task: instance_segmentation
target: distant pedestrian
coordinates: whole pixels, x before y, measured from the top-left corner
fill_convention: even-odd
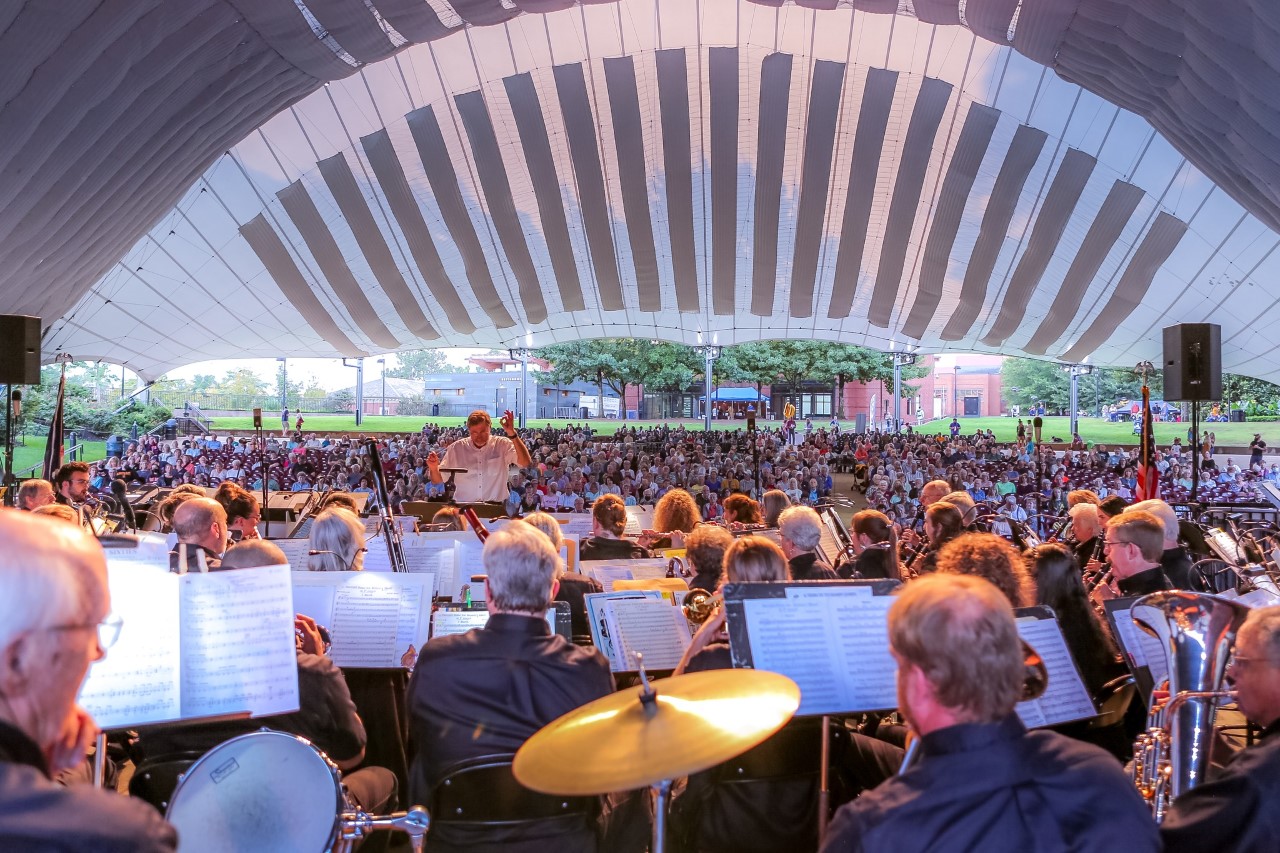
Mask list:
[[[282,435],[287,437],[289,428],[290,413],[287,404],[283,409],[281,415],[282,431]]]

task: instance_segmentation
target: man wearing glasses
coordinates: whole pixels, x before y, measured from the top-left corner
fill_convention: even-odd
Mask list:
[[[1280,797],[1280,690],[1280,606],[1253,610],[1239,631],[1227,675],[1228,684],[1238,692],[1237,707],[1249,721],[1263,728],[1260,742],[1233,755],[1220,775],[1194,788],[1176,799],[1160,828],[1166,851],[1214,851],[1220,853],[1274,850],[1280,834],[1280,814],[1274,808]]]
[[[110,603],[104,553],[94,539],[70,525],[14,511],[0,511],[0,590],[0,725],[0,850],[129,851],[172,851],[176,845],[176,833],[150,805],[85,785],[58,786],[50,776],[80,763],[96,733],[92,719],[74,702],[91,662],[102,658],[119,633],[120,621],[109,615]]]
[[[1173,588],[1160,565],[1163,548],[1163,526],[1156,516],[1144,511],[1127,511],[1110,518],[1105,533],[1104,552],[1122,596],[1138,596]]]
[[[84,504],[88,498],[91,479],[90,466],[83,462],[71,462],[63,465],[54,473],[53,480],[56,502],[70,506],[76,510],[82,524],[86,524],[87,516],[84,510]]]

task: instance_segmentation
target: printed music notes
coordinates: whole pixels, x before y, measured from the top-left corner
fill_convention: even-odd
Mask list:
[[[673,605],[658,592],[645,590],[622,593],[595,593],[586,595],[585,599],[595,646],[609,659],[611,668],[615,672],[636,671],[635,651],[643,652],[646,668],[650,670],[674,669],[691,641],[689,625],[681,610]]]
[[[659,558],[609,561],[589,561],[583,564],[583,573],[599,582],[606,593],[612,592],[614,582],[621,579],[626,580],[651,579],[666,577],[668,569],[668,560]]]
[[[489,616],[487,609],[446,609],[442,608],[435,613],[432,620],[432,640],[442,637],[465,633],[470,630],[484,627],[487,623]]]
[[[813,715],[879,710],[896,707],[896,665],[888,650],[886,622],[891,596],[876,592],[892,590],[893,582],[884,587],[855,582],[848,584],[739,584],[731,607],[729,590],[725,590],[734,664],[784,674],[796,681],[802,691],[798,714]]]
[[[330,657],[338,666],[370,668],[399,668],[402,654],[412,645],[420,649],[428,635],[434,575],[429,573],[368,572],[293,572],[292,577],[297,611],[328,627],[332,642]]]
[[[1154,688],[1159,688],[1168,677],[1168,655],[1161,640],[1136,624],[1131,614],[1131,608],[1137,597],[1107,600],[1104,605],[1108,619],[1113,629],[1113,635],[1145,696]]]
[[[92,665],[78,699],[102,728],[113,729],[247,711],[254,717],[297,710],[298,706],[297,672],[288,568],[283,566],[178,576],[169,572],[167,556],[162,549],[153,560],[143,547],[135,549],[108,549],[108,577],[113,611],[124,620],[120,636],[106,657]]]
[[[1039,698],[1018,703],[1015,710],[1028,728],[1048,726],[1089,718],[1097,715],[1097,711],[1074,662],[1052,609],[1040,606],[1015,610],[1017,625],[1021,638],[1032,647],[1044,663],[1048,672],[1047,690]]]

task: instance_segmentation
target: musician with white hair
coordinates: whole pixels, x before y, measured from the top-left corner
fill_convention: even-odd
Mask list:
[[[1099,517],[1096,504],[1085,501],[1071,505],[1069,511],[1072,534],[1075,541],[1075,557],[1080,570],[1084,572],[1096,553],[1101,556],[1099,539],[1102,535],[1102,524]]]
[[[1263,729],[1260,741],[1234,755],[1218,777],[1205,781],[1178,797],[1159,828],[1168,853],[1211,851],[1218,853],[1241,853],[1274,851],[1280,841],[1280,814],[1274,806],[1280,799],[1280,607],[1268,607],[1252,611],[1238,632],[1226,682],[1238,693],[1237,707],[1248,720]]]
[[[597,650],[577,647],[552,632],[544,616],[557,591],[561,560],[547,536],[530,524],[511,523],[489,535],[482,553],[489,618],[484,628],[431,640],[421,651],[408,688],[410,723],[417,752],[410,773],[410,802],[423,803],[457,763],[483,756],[513,753],[540,728],[569,711],[612,692],[615,684],[607,661]],[[429,845],[432,850],[495,849],[499,843],[511,851],[595,849],[595,827],[572,825],[551,839],[542,834],[539,846],[515,830],[499,838],[487,833],[499,831],[476,829],[477,835],[465,833],[461,828],[439,823],[432,826]]]
[[[104,552],[94,539],[73,525],[10,510],[0,510],[0,590],[0,726],[0,850],[116,851],[170,851],[176,848],[176,833],[150,805],[85,785],[57,786],[51,775],[80,763],[95,734],[93,720],[74,702],[91,662],[101,659],[119,632],[120,623],[111,616]]]
[[[782,512],[779,518],[780,543],[783,551],[789,562],[789,568],[793,579],[801,581],[820,580],[837,580],[838,576],[832,567],[820,558],[817,551],[821,539],[822,523],[816,511],[808,506],[792,506]]]
[[[1111,851],[1122,847],[1130,853],[1160,850],[1159,837],[1146,805],[1116,760],[1100,748],[1049,731],[1028,731],[1013,711],[1022,694],[1025,673],[1024,656],[1011,605],[995,586],[979,577],[935,574],[909,583],[891,607],[888,619],[889,647],[897,663],[898,708],[920,741],[920,759],[905,771],[839,809],[823,840],[822,852],[977,851],[1019,853],[1036,850]]]

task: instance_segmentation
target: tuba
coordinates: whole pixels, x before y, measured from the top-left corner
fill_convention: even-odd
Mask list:
[[[1131,775],[1136,786],[1151,807],[1156,821],[1160,822],[1173,799],[1203,781],[1208,770],[1214,718],[1218,701],[1234,699],[1234,692],[1222,689],[1227,662],[1236,633],[1249,612],[1245,606],[1213,595],[1180,591],[1162,591],[1137,599],[1130,612],[1136,623],[1160,639],[1165,647],[1169,674],[1168,699],[1151,707],[1148,731],[1137,739]]]

